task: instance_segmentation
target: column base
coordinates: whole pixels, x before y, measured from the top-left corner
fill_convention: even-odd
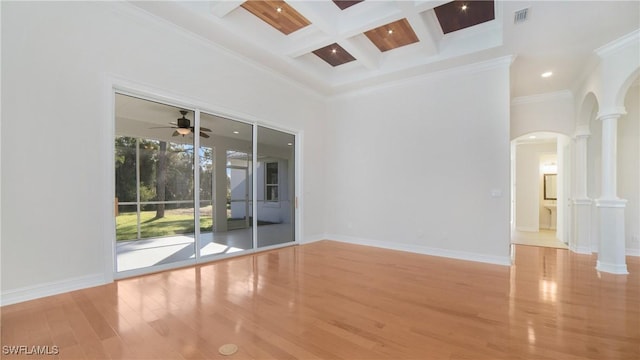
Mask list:
[[[615,264],[605,263],[598,260],[596,266],[596,270],[607,273],[624,275],[629,274],[626,264]]]
[[[599,214],[599,226],[600,230],[598,259],[596,269],[600,271],[615,274],[628,274],[626,263],[625,227],[624,223],[626,200],[620,199],[602,199],[595,200],[597,205]]]

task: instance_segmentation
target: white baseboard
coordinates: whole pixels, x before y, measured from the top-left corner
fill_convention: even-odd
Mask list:
[[[539,232],[540,228],[532,227],[516,227],[517,232],[518,231],[527,232]]]
[[[640,257],[640,248],[627,248],[626,251],[626,255],[629,256],[633,256]]]
[[[617,274],[624,275],[629,274],[626,264],[615,264],[605,263],[598,260],[597,262],[596,269],[599,271],[613,274]]]
[[[335,234],[327,234],[325,238],[331,240],[347,243],[376,247],[394,250],[403,251],[422,254],[456,259],[508,266],[512,265],[510,255],[504,256],[497,256],[489,255],[453,250],[416,245],[388,242],[360,238]]]
[[[306,244],[315,242],[327,239],[326,235],[324,234],[320,234],[316,235],[313,235],[305,237],[300,243],[302,244]]]
[[[626,256],[629,256],[640,257],[640,249],[628,248],[626,248],[625,253]],[[591,249],[591,251],[585,252],[583,253],[586,254],[598,254],[598,250],[596,249]],[[579,251],[574,251],[577,252]],[[581,253],[583,252],[578,252]]]
[[[44,297],[96,286],[102,285],[106,283],[104,274],[95,274],[68,279],[60,281],[46,283],[27,287],[4,291],[0,297],[0,306],[4,306]]]
[[[580,254],[591,255],[592,253],[590,246],[585,246],[577,247],[569,246],[570,251]]]

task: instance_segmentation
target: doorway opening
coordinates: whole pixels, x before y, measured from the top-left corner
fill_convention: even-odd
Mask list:
[[[571,153],[570,138],[563,134],[548,132],[536,132],[523,135],[513,140],[511,144],[511,193],[511,244],[517,244],[568,249],[571,226],[571,201],[570,197],[571,189],[570,183],[571,173]]]

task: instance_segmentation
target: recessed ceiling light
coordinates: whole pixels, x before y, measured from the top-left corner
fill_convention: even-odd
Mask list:
[[[467,11],[467,5],[465,4],[466,5],[462,5],[461,10],[465,11],[466,9]]]
[[[536,139],[536,136],[534,135],[532,135],[527,138],[531,139]]]
[[[239,134],[239,131],[233,131],[234,134]]]
[[[335,54],[337,51],[335,48],[331,50],[332,54]]]
[[[282,8],[281,7],[277,7],[276,10],[279,14],[280,13],[282,12]]]
[[[389,35],[393,34],[393,29],[389,29],[388,32]]]
[[[541,77],[546,78],[547,78],[553,75],[554,74],[550,71],[548,71],[543,73],[542,72]]]
[[[293,146],[293,143],[287,143],[288,146]]]

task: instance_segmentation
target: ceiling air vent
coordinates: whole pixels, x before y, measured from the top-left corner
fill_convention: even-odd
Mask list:
[[[522,23],[523,22],[527,20],[528,12],[529,9],[528,8],[524,8],[526,9],[519,10],[514,13],[514,24]]]

